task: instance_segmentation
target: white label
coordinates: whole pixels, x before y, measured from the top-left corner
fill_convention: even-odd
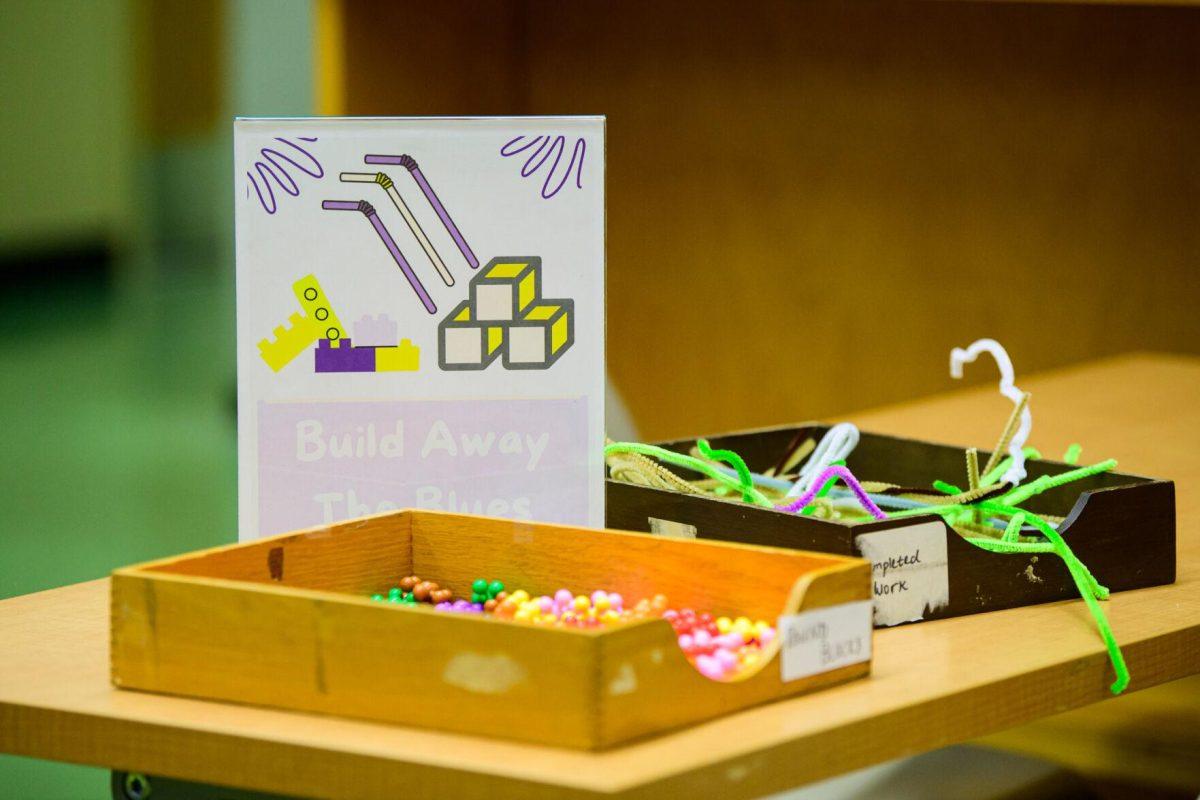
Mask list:
[[[942,522],[931,521],[910,526],[862,534],[855,538],[856,546],[863,558],[871,561],[876,625],[887,626],[923,619],[927,613],[946,606],[949,598],[946,528]]]
[[[780,617],[778,621],[778,633],[781,643],[781,665],[782,681],[787,682],[869,660],[871,656],[872,612],[872,601],[857,601]]]
[[[647,517],[651,534],[674,538],[696,539],[697,535],[697,528],[689,524],[656,518]]]

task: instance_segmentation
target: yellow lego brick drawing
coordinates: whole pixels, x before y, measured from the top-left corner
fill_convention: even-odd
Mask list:
[[[338,347],[341,339],[346,337],[346,329],[338,318],[315,276],[310,274],[293,283],[293,290],[305,314],[320,328],[319,338],[329,339],[331,347]]]
[[[400,341],[398,346],[392,347],[375,347],[375,372],[404,371],[419,371],[419,347],[413,345],[410,339],[405,338]]]
[[[262,358],[273,371],[277,372],[312,345],[322,335],[322,331],[312,319],[293,312],[288,319],[289,327],[279,326],[274,329],[275,341],[264,339],[257,344]]]

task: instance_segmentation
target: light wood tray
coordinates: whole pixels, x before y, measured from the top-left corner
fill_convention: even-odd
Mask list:
[[[662,592],[673,606],[774,620],[780,615],[871,598],[869,565],[860,559],[792,550],[711,542],[689,542],[642,535],[433,512],[405,510],[119,569],[112,575],[111,681],[119,687],[326,713],[579,748],[598,748],[869,674],[869,661],[783,683],[776,641],[756,668],[731,682],[703,678],[685,658],[667,621],[655,619],[602,630],[558,629],[369,600],[407,574],[417,574],[466,596],[475,577],[496,578],[535,594],[562,588],[618,591],[631,600]]]

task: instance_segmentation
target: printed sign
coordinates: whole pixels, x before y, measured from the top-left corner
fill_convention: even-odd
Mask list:
[[[778,632],[781,644],[781,662],[782,680],[786,682],[866,661],[871,658],[872,602],[865,600],[831,606],[780,617],[778,623]]]
[[[243,540],[395,508],[417,507],[599,526],[603,524],[604,321],[604,119],[597,117],[462,119],[242,119],[235,122],[240,535]]]
[[[948,605],[949,594],[946,528],[942,522],[931,521],[909,526],[862,534],[854,539],[861,556],[872,563],[872,572],[876,624],[886,626],[924,619],[925,614]]]

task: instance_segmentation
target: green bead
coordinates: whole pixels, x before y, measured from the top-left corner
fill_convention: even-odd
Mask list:
[[[487,592],[488,588],[488,580],[481,578],[475,580],[472,585],[472,591],[476,594],[482,594]]]
[[[399,597],[402,593],[400,587],[394,587],[389,590],[389,597]]]
[[[384,600],[384,596],[380,594],[375,594],[370,598],[374,601],[379,602]]]
[[[504,584],[500,581],[496,580],[491,582],[487,589],[489,597],[493,598],[505,589]]]

